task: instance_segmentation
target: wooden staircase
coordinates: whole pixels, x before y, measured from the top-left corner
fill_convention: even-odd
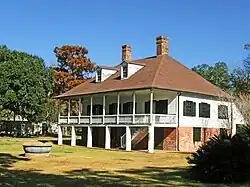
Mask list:
[[[131,143],[133,148],[135,148],[137,144],[141,142],[148,134],[148,128],[147,127],[143,127],[139,129],[139,131],[134,138],[133,138]]]

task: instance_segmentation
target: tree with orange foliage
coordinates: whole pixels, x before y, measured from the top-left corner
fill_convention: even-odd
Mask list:
[[[59,47],[55,47],[54,52],[57,59],[58,64],[54,69],[54,93],[57,95],[61,94],[82,83],[86,81],[94,70],[95,64],[91,62],[90,58],[87,58],[88,51],[85,47],[81,46],[73,46],[65,45],[60,48]]]

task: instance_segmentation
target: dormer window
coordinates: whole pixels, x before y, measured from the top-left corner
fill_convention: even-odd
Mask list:
[[[95,82],[99,82],[99,83],[104,81],[110,77],[112,75],[118,71],[116,67],[101,66],[97,66],[95,70],[95,74],[96,80]]]
[[[123,79],[129,78],[128,77],[128,63],[125,61],[123,61],[121,65],[122,69],[121,73],[122,71],[122,75],[121,75]]]
[[[102,69],[98,67],[96,70],[96,82],[101,82],[102,78],[101,75],[102,73]]]

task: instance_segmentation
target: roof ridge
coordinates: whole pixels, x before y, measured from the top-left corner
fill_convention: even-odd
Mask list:
[[[151,85],[152,87],[155,83],[156,77],[157,74],[158,76],[158,73],[160,69],[161,68],[159,68],[163,60],[161,59],[163,59],[161,55],[160,59],[161,58],[156,71],[154,75],[153,82],[152,80],[152,85]],[[158,56],[158,58],[159,58],[159,57]]]

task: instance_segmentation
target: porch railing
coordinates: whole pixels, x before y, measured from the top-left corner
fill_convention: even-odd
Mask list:
[[[136,123],[139,124],[137,123],[142,124],[146,124],[150,123],[150,114],[135,114],[135,123]]]
[[[134,114],[136,115],[130,114],[121,114],[119,115],[101,115],[85,116],[60,116],[59,124],[63,124],[112,124],[150,124],[150,114]],[[153,114],[152,117],[153,123],[158,124],[176,124],[176,115],[166,114]]]
[[[154,114],[153,117],[155,125],[156,124],[175,124],[176,122],[176,115],[164,114]]]

